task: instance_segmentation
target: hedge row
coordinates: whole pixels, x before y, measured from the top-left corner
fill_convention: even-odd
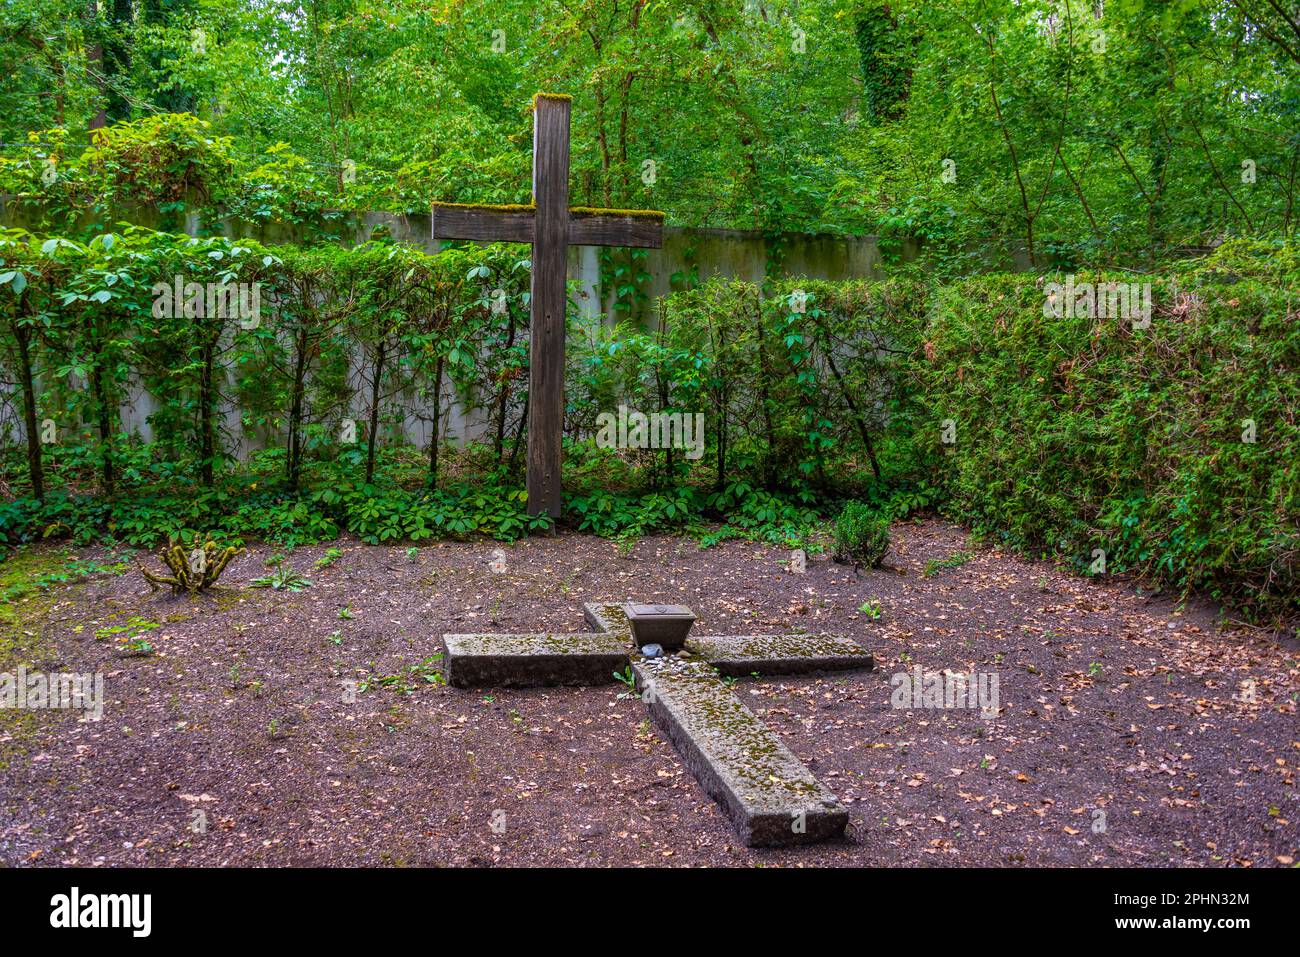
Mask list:
[[[941,286],[903,279],[841,283],[713,281],[661,300],[650,323],[570,328],[567,377],[568,506],[576,524],[608,534],[736,515],[748,526],[797,522],[856,497],[901,514],[929,504],[1017,547],[1063,555],[1083,569],[1138,570],[1179,589],[1202,589],[1240,606],[1296,611],[1299,552],[1300,324],[1296,323],[1300,260],[1294,249],[1237,244],[1163,275],[981,276]],[[160,483],[191,483],[217,501],[254,475],[291,527],[304,499],[331,516],[320,526],[386,539],[412,537],[403,514],[425,514],[428,527],[519,532],[518,504],[463,514],[461,498],[438,500],[438,441],[421,450],[427,469],[385,468],[382,448],[397,448],[406,407],[394,399],[424,398],[438,419],[453,399],[478,408],[490,428],[459,477],[517,494],[526,426],[528,263],[508,247],[464,250],[433,256],[381,243],[356,249],[268,247],[133,231],[83,245],[7,234],[0,250],[0,355],[22,406],[24,361],[42,384],[28,418],[55,417],[75,439],[29,452],[51,458],[68,495],[138,499]],[[182,272],[199,280],[262,282],[271,316],[254,330],[231,320],[156,317],[154,281]],[[642,413],[704,413],[706,439],[698,457],[680,449],[594,448],[600,419],[621,405]],[[1105,315],[1065,301],[1068,285],[1149,284],[1150,317]],[[243,431],[281,447],[279,480],[232,460],[217,415],[228,404],[241,409]],[[136,378],[160,399],[151,448],[118,433],[108,413]],[[31,469],[5,455],[10,539],[28,537],[43,526]],[[337,422],[348,414],[358,417],[360,447],[340,445]]]
[[[521,428],[522,389],[517,372],[525,339],[527,270],[517,256],[498,247],[431,256],[397,245],[374,243],[355,249],[272,247],[221,238],[200,239],[132,228],[82,243],[9,231],[0,234],[0,355],[25,438],[28,465],[24,493],[43,498],[43,458],[76,458],[82,449],[94,463],[99,492],[112,495],[122,477],[118,463],[135,437],[123,435],[119,408],[132,392],[143,387],[158,403],[150,420],[159,459],[171,463],[174,477],[210,488],[241,443],[284,446],[286,484],[297,492],[305,459],[335,443],[348,420],[355,420],[365,453],[365,480],[372,478],[377,444],[400,428],[412,405],[424,409],[434,435],[445,431],[446,413],[458,391],[496,414],[500,434]],[[430,444],[428,484],[437,484],[437,442]],[[237,434],[225,433],[226,412],[239,412]],[[88,477],[75,474],[67,482],[80,485]]]
[[[1044,315],[1045,280],[994,276],[963,282],[936,292],[924,348],[910,369],[928,425],[914,436],[917,455],[940,466],[946,511],[1018,546],[1045,549],[1071,558],[1082,570],[1138,569],[1179,589],[1201,589],[1241,605],[1300,607],[1300,326],[1296,282],[1242,277],[1215,264],[1180,276],[1122,277],[1124,281],[1151,283],[1152,310],[1148,329],[1125,318]],[[1079,275],[1075,282],[1098,284],[1121,277]]]
[[[645,408],[698,408],[710,415],[710,459],[694,470],[717,480],[803,488],[815,503],[846,496],[864,497],[903,512],[929,504],[1018,548],[1061,556],[1086,573],[1137,571],[1178,590],[1203,590],[1240,608],[1300,610],[1300,260],[1294,248],[1237,243],[1163,274],[991,275],[938,286],[905,281],[830,283],[791,280],[765,287],[723,279],[663,301],[658,330],[610,332],[605,363],[623,362],[587,392],[589,409],[608,408],[614,396],[638,395]],[[1119,298],[1120,288],[1134,292],[1131,303]]]
[[[1295,248],[1237,243],[1163,274],[991,275],[946,284],[786,282],[762,289],[746,282],[716,281],[664,301],[657,350],[640,350],[620,381],[638,380],[643,402],[655,404],[659,380],[690,383],[691,402],[713,414],[714,473],[775,486],[799,475],[817,495],[865,497],[901,511],[927,504],[1015,547],[1062,557],[1086,573],[1137,571],[1178,591],[1202,590],[1239,608],[1292,612],[1300,609],[1300,264]],[[708,377],[702,386],[666,364],[680,342],[707,355]],[[1119,285],[1135,293],[1132,304],[1117,298]],[[792,306],[797,292],[806,295],[806,309]],[[610,347],[633,348],[625,335]]]

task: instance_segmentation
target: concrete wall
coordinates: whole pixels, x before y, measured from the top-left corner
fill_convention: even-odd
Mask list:
[[[700,280],[720,276],[759,281],[765,278],[769,256],[779,255],[777,275],[832,280],[883,277],[883,262],[876,236],[788,234],[777,244],[756,233],[732,230],[665,227],[663,248],[647,251],[645,268],[652,278],[645,292],[652,300],[672,292],[672,276],[698,268]],[[569,247],[569,278],[579,285],[579,314],[610,319],[614,291],[602,290],[599,249],[592,247]],[[434,255],[439,244],[432,241],[430,218],[427,214],[394,214],[370,212],[359,214],[350,235],[355,242],[365,241],[379,224],[384,224],[396,240],[417,245]],[[257,229],[226,226],[227,235],[272,242],[285,240]],[[919,243],[905,241],[901,258],[911,261],[919,254]]]
[[[663,249],[648,251],[644,269],[652,276],[646,291],[650,302],[672,291],[672,277],[697,268],[701,281],[717,275],[759,281],[765,277],[769,256],[778,248],[781,256],[777,275],[836,280],[882,276],[882,258],[874,236],[789,235],[776,245],[759,235],[740,231],[666,227]],[[365,212],[346,217],[339,231],[345,241],[364,242],[381,223],[396,241],[415,244],[433,255],[440,244],[432,240],[430,215]],[[599,250],[593,247],[569,248],[569,277],[577,283],[578,313],[594,324],[613,324],[613,291],[602,288]],[[301,227],[227,220],[220,223],[220,232],[228,237],[253,239],[268,244],[300,242],[307,238]],[[122,410],[123,428],[148,440],[153,436],[148,421],[159,402],[136,382],[132,384]],[[479,437],[486,431],[486,416],[472,404],[453,399],[443,436],[456,442]],[[429,410],[414,399],[394,398],[407,410],[404,432],[408,440],[422,447],[430,441]],[[0,440],[22,441],[22,421],[17,396],[0,394]],[[257,438],[243,435],[238,408],[226,408],[222,415],[226,436],[234,437],[231,452],[242,456],[262,443]],[[27,211],[6,204],[0,195],[0,224],[34,228]],[[141,210],[118,217],[156,228],[158,219]],[[188,213],[182,218],[186,232],[197,236],[202,226],[197,213]],[[905,244],[902,256],[909,260],[918,254],[917,244]],[[366,415],[360,404],[351,412],[360,422]],[[0,386],[0,393],[11,392],[11,387]]]

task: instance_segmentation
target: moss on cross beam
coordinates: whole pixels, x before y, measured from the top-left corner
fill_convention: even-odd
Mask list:
[[[665,219],[665,213],[657,210],[621,209],[576,206],[569,209],[570,215],[585,216],[615,216],[661,220]]]
[[[656,210],[623,209],[577,206],[573,206],[569,208],[569,215],[580,217],[611,216],[663,221],[666,213]],[[489,204],[434,201],[431,205],[431,210],[446,209],[476,210],[505,213],[536,213],[536,207],[532,204]]]
[[[529,204],[478,204],[435,201],[430,206],[435,211],[440,208],[449,209],[483,210],[508,213],[533,213],[536,209],[535,205]]]
[[[572,102],[572,95],[537,92],[532,99],[532,107],[535,108],[537,101],[541,99],[563,102]]]

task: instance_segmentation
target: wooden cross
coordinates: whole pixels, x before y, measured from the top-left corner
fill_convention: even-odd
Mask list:
[[[435,203],[432,209],[432,238],[532,243],[532,259],[527,471],[528,510],[533,516],[545,512],[557,519],[561,512],[561,440],[565,410],[564,395],[567,246],[586,245],[660,248],[662,240],[663,213],[655,211],[615,210],[568,206],[568,188],[571,97],[539,93],[534,98],[533,204],[529,206],[481,206]]]

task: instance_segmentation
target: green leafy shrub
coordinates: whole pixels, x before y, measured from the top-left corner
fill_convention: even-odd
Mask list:
[[[657,321],[572,335],[566,372],[565,519],[575,527],[625,542],[656,532],[688,532],[706,546],[735,536],[807,548],[830,503],[850,498],[882,520],[936,508],[1011,547],[1062,558],[1084,571],[1100,549],[1108,572],[1129,572],[1255,610],[1300,610],[1300,323],[1296,322],[1300,264],[1294,245],[1256,241],[1225,244],[1206,261],[1183,263],[1160,276],[1079,274],[1076,281],[1151,281],[1154,313],[1145,329],[1112,319],[1044,314],[1046,275],[978,275],[955,282],[713,279],[660,300]],[[550,526],[550,518],[528,516],[521,472],[526,426],[528,263],[504,247],[447,250],[435,258],[397,245],[270,247],[219,237],[200,239],[133,228],[81,242],[0,231],[0,378],[13,384],[14,421],[55,421],[58,441],[0,442],[0,544],[66,537],[81,545],[102,540],[149,548],[207,531],[235,544],[254,538],[287,546],[330,541],[348,532],[371,544],[479,536],[510,540]],[[152,316],[152,282],[179,271],[199,282],[262,282],[275,320],[254,328]],[[704,415],[703,443],[691,449],[595,447],[595,416],[623,405],[641,411]],[[443,433],[452,398],[483,413],[484,438],[463,448],[410,446],[401,437],[403,406],[379,400],[398,393],[433,407],[433,433]],[[156,400],[149,443],[119,432],[112,414],[138,379]],[[238,407],[246,444],[263,449],[237,462],[219,411]],[[187,126],[175,134],[181,155],[208,149]],[[224,146],[213,143],[206,180],[222,181]],[[357,442],[340,441],[337,426],[352,411]],[[128,136],[110,145],[128,159],[137,145]],[[497,287],[507,292],[504,310],[487,297]]]
[[[856,567],[878,567],[888,550],[890,542],[889,531],[890,520],[888,514],[874,509],[864,503],[852,501],[846,504],[835,521],[834,531],[835,545],[835,560]]]
[[[944,512],[1018,549],[1060,556],[1085,571],[1103,551],[1107,573],[1135,572],[1185,593],[1199,590],[1238,608],[1279,611],[1300,609],[1300,430],[1300,297],[1300,273],[1291,257],[1270,248],[1233,246],[1222,249],[1208,262],[1169,276],[1079,274],[1075,282],[1151,282],[1153,309],[1149,327],[1137,328],[1123,318],[1045,315],[1043,282],[1053,277],[989,276],[965,280],[936,294],[923,357],[912,365],[920,426],[915,432],[918,458],[931,464]],[[943,441],[945,420],[955,427],[955,441]]]

